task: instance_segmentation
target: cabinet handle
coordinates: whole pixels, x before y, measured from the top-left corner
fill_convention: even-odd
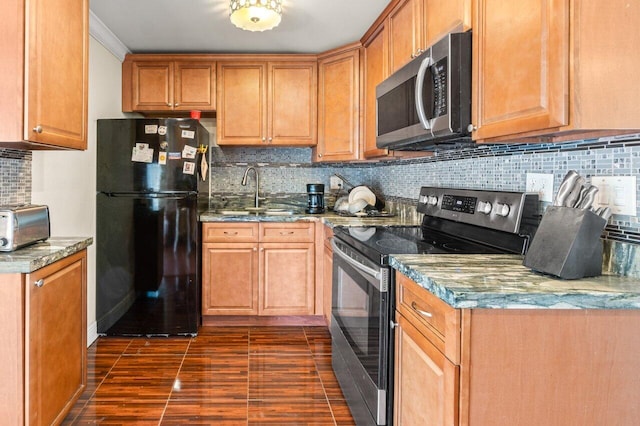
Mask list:
[[[272,143],[273,138],[271,137],[269,137],[268,140],[269,143]]]
[[[416,312],[425,317],[430,318],[433,316],[430,312],[419,309],[415,301],[414,300],[411,304],[411,306]]]
[[[177,101],[174,105],[176,107],[178,107],[180,105]]]
[[[169,102],[168,101],[167,106],[171,107],[173,105]]]
[[[224,234],[230,236],[234,236],[238,234],[238,232],[236,231],[224,231]]]
[[[323,155],[324,154],[318,154],[318,156],[320,159]]]
[[[397,322],[392,321],[394,320],[390,320],[390,328],[393,329],[394,329],[399,326],[399,323]]]
[[[39,134],[43,132],[43,129],[41,125],[38,125],[32,129],[35,132]]]
[[[42,287],[44,284],[44,280],[42,279],[40,279],[36,281],[35,280],[34,285],[37,287]]]
[[[293,235],[294,233],[294,231],[280,231],[280,235]]]
[[[470,132],[476,131],[478,128],[478,127],[472,124],[469,124],[467,128],[467,131]]]
[[[265,143],[266,142],[266,138],[264,137],[262,137],[262,142]]]

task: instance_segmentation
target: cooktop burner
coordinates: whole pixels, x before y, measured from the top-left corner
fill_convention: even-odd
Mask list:
[[[334,227],[334,232],[337,237],[347,242],[371,258],[380,258],[384,265],[389,254],[443,254],[504,253],[495,248],[433,231],[423,233],[422,228],[415,226],[409,227]]]

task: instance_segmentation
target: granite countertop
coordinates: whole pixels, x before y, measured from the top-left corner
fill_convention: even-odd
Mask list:
[[[407,276],[454,308],[502,308],[511,309],[534,308],[571,309],[640,309],[640,279],[607,274],[597,277],[574,280],[564,280],[537,273],[522,265],[523,256],[517,255],[391,255],[390,265]]]
[[[66,257],[76,253],[84,249],[93,243],[93,238],[73,237],[52,237],[46,241],[27,246],[12,252],[0,252],[0,273],[30,273]]]
[[[219,213],[215,210],[207,210],[200,213],[199,218],[200,222],[285,222],[308,221],[321,221],[329,227],[342,226],[415,226],[420,224],[414,219],[401,216],[383,217],[358,217],[342,216],[330,211],[320,214],[295,213],[290,215],[271,215],[251,213],[247,215],[224,215]]]

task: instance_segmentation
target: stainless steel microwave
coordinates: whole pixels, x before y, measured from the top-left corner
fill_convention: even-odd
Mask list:
[[[376,87],[377,123],[376,144],[378,148],[387,148],[397,150],[428,150],[457,147],[472,144],[469,129],[471,118],[471,32],[460,32],[447,35],[385,80]]]

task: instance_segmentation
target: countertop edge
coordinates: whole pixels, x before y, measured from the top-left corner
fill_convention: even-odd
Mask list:
[[[0,253],[0,273],[31,273],[64,258],[74,254],[84,249],[93,244],[93,237],[52,237],[45,241],[27,246],[12,252],[6,252]]]
[[[504,279],[500,281],[483,282],[475,286],[472,278],[466,280],[465,273],[454,268],[440,268],[435,275],[441,276],[448,274],[452,278],[444,279],[435,279],[425,270],[429,267],[416,263],[416,256],[391,255],[390,266],[408,277],[426,290],[454,308],[471,309],[609,309],[617,310],[640,309],[640,280],[632,278],[606,274],[599,277],[586,278],[581,280],[563,280],[534,272],[521,265],[515,265],[523,257],[516,255],[501,255],[500,259],[510,259],[504,266]],[[509,274],[513,270],[517,270],[517,275]],[[525,277],[522,282],[518,282],[520,276]]]

